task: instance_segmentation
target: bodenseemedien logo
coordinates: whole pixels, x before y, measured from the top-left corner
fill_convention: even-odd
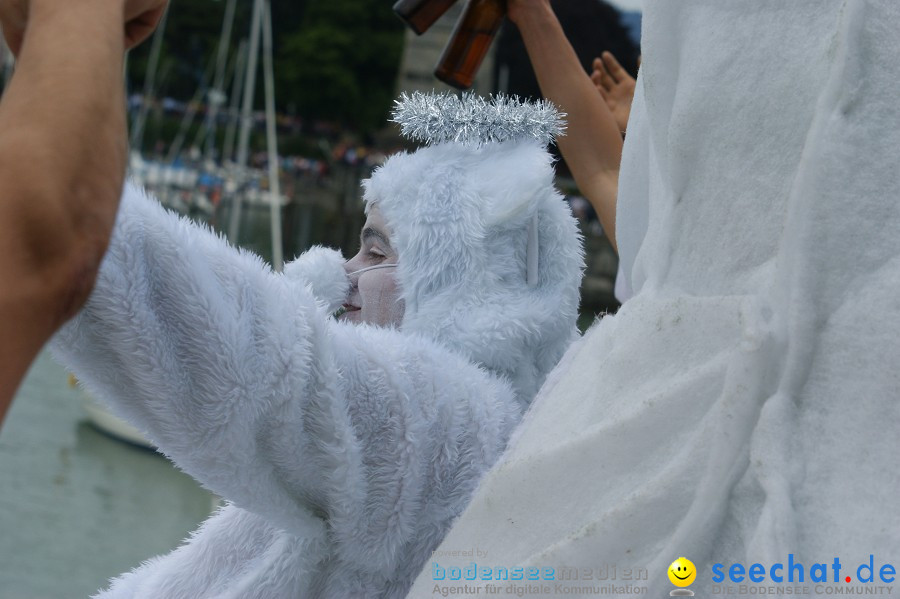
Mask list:
[[[695,565],[685,557],[679,557],[670,565],[667,572],[671,583],[680,588],[674,589],[670,592],[670,596],[694,596],[694,592],[686,587],[690,586],[696,578],[697,572]]]

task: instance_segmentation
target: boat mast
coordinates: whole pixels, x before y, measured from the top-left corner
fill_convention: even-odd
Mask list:
[[[166,158],[166,162],[174,164],[180,153],[184,144],[186,137],[203,97],[208,91],[208,83],[214,64],[210,61],[190,102],[188,103],[179,126],[178,132],[170,147],[169,151]]]
[[[242,76],[245,70],[247,59],[247,39],[242,39],[238,47],[234,70],[231,98],[231,103],[228,110],[228,124],[226,132],[222,156],[222,162],[224,166],[226,161],[234,162],[234,144],[238,121],[238,103],[242,93],[242,85],[245,79]]]
[[[256,74],[258,62],[261,21],[264,11],[263,0],[254,0],[254,4],[251,25],[247,67],[241,116],[241,123],[236,162],[239,176],[242,182],[246,177],[246,170],[248,158],[249,137],[252,124],[252,109]],[[240,223],[242,196],[238,192],[234,197],[228,232],[228,238],[237,246]]]
[[[209,108],[207,112],[206,127],[206,160],[212,160],[214,156],[216,125],[219,110],[226,100],[224,86],[226,68],[236,5],[236,0],[228,0],[219,42],[215,77],[212,89],[209,90]]]
[[[280,168],[277,149],[277,136],[275,116],[274,79],[271,6],[270,0],[265,0],[265,16],[263,26],[263,53],[266,113],[268,163],[271,227],[272,261],[274,270],[281,273],[283,266],[282,230],[281,221],[281,199],[279,173]]]
[[[237,168],[242,179],[246,181],[246,176],[249,148],[249,138],[253,123],[252,112],[256,73],[260,48],[260,34],[262,34],[266,112],[266,127],[272,250],[273,269],[280,272],[283,266],[281,223],[281,201],[275,111],[273,49],[270,0],[254,0],[254,8],[249,45],[249,54],[243,100],[241,126],[237,159]],[[242,194],[238,192],[234,198],[229,229],[229,239],[237,245],[240,223]]]
[[[133,150],[141,152],[145,125],[150,106],[150,99],[153,93],[158,66],[168,14],[168,6],[153,36],[150,55],[144,80],[144,87],[141,105],[131,132],[130,145]]]

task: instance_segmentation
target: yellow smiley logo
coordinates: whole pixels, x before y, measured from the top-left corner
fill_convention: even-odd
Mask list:
[[[693,563],[685,557],[678,557],[670,566],[668,570],[668,576],[672,584],[679,587],[686,587],[693,583],[696,577],[696,569]]]

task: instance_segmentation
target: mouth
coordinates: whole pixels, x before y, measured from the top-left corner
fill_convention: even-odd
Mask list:
[[[673,576],[680,580],[685,580],[690,577],[690,574],[688,574],[683,577],[678,576],[678,575],[673,572]]]
[[[361,308],[352,304],[346,303],[341,306],[336,315],[339,320],[355,320],[358,316],[360,309]]]

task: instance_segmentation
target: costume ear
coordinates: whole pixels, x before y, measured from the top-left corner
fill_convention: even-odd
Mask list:
[[[326,306],[328,311],[337,310],[343,303],[349,291],[349,279],[343,266],[345,261],[340,252],[320,246],[314,246],[295,260],[285,265],[283,275],[290,280],[308,286],[315,299]]]
[[[485,200],[482,207],[484,222],[487,227],[509,223],[523,222],[527,215],[532,214],[536,200],[547,192],[548,185],[552,185],[553,173],[550,155],[536,142],[524,141],[519,143],[511,143],[489,149],[489,154],[478,165],[478,172],[472,174],[472,180],[477,182],[478,192]]]
[[[376,201],[391,232],[392,240],[399,257],[398,275],[408,314],[414,313],[425,298],[433,297],[438,291],[450,288],[457,289],[467,281],[467,273],[484,271],[473,261],[485,259],[480,251],[484,229],[482,214],[484,201],[471,182],[470,164],[475,164],[471,149],[453,144],[423,148],[412,154],[391,157],[366,184],[367,201]]]

